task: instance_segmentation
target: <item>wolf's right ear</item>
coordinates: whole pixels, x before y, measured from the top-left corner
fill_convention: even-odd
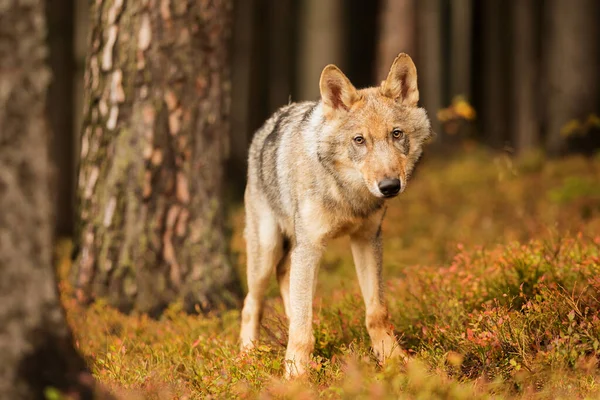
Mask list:
[[[323,69],[320,79],[320,92],[323,103],[325,107],[326,114],[332,111],[343,110],[347,111],[354,103],[360,99],[357,90],[339,68],[334,65],[330,64]]]

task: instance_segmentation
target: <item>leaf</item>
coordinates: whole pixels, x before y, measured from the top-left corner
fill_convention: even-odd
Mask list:
[[[45,388],[44,393],[46,400],[64,400],[64,397],[61,392],[57,389],[53,387],[50,386]]]

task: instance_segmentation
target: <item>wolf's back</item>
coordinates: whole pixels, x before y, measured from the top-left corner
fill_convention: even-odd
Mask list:
[[[272,115],[255,134],[250,145],[248,160],[248,186],[254,191],[260,191],[265,194],[271,206],[276,210],[282,211],[282,192],[290,183],[285,180],[290,175],[285,172],[291,168],[295,157],[294,152],[300,151],[302,140],[302,131],[307,128],[312,113],[319,102],[303,102],[299,103],[292,103],[281,108]]]

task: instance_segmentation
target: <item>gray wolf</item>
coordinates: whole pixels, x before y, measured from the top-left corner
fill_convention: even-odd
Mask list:
[[[319,101],[292,103],[281,108],[256,132],[249,150],[247,183],[245,197],[248,293],[243,306],[240,338],[242,351],[256,345],[263,308],[265,291],[271,274],[276,273],[289,325],[289,337],[286,354],[286,374],[290,377],[304,374],[315,344],[312,326],[312,305],[320,259],[328,240],[344,235],[350,235],[353,258],[366,308],[366,324],[374,352],[382,362],[391,357],[404,356],[391,329],[382,285],[382,222],[385,212],[385,202],[405,190],[410,174],[421,155],[423,145],[433,134],[426,111],[417,105],[419,98],[416,67],[409,55],[402,53],[394,60],[387,79],[378,86],[357,90],[343,73],[334,65],[327,65],[322,72],[319,84],[321,97]]]

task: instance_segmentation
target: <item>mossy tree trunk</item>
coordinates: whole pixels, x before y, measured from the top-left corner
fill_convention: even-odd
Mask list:
[[[231,4],[229,0],[191,2],[186,0],[100,0],[93,3],[91,13],[91,39],[85,78],[84,111],[78,191],[80,212],[79,237],[79,253],[74,274],[77,296],[82,302],[102,297],[123,311],[137,310],[158,315],[171,301],[183,299],[188,311],[199,310],[206,311],[237,304],[239,290],[238,280],[228,260],[221,195],[223,180],[223,166],[228,144],[228,116],[230,99],[229,46]]]
[[[56,278],[52,264],[53,215],[49,185],[50,165],[48,154],[49,137],[45,119],[46,94],[50,76],[46,63],[44,4],[42,0],[24,1],[9,0],[0,3],[0,357],[0,399],[33,399],[44,398],[44,392],[50,388],[73,394],[78,393],[78,398],[91,398],[91,376],[86,371],[85,363],[73,346],[72,337],[59,300]]]

